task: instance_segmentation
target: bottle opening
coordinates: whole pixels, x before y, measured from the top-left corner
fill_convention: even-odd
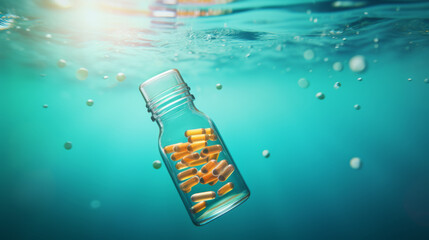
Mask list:
[[[160,118],[175,109],[191,101],[195,98],[189,92],[190,88],[188,86],[184,81],[177,69],[171,69],[156,76],[151,78],[140,85],[140,90],[146,102],[146,107],[148,108],[148,112],[152,112],[152,120],[154,121]]]

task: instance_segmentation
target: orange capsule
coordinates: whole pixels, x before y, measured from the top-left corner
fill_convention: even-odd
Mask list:
[[[192,189],[193,188],[186,188],[188,189],[183,189],[181,190],[185,193],[189,193]]]
[[[183,157],[182,162],[182,163],[187,165],[191,162],[200,158],[200,156],[198,152],[193,152],[195,153],[188,154],[187,156]]]
[[[173,148],[174,151],[177,152],[188,151],[187,148],[190,144],[189,142],[185,142],[187,143],[182,143],[176,144]]]
[[[214,199],[216,197],[216,193],[213,191],[209,191],[205,192],[202,192],[193,194],[191,197],[191,201],[196,202],[198,202],[210,200]]]
[[[175,166],[177,170],[181,170],[186,168],[189,167],[185,164],[184,164],[180,161],[178,162],[177,162]]]
[[[200,171],[205,174],[206,174],[211,171],[215,166],[216,168],[217,163],[216,160],[210,160],[207,164],[202,167]]]
[[[196,168],[192,168],[187,170],[186,170],[177,174],[177,177],[179,181],[182,181],[187,179],[191,177],[196,175],[198,171]]]
[[[207,142],[205,141],[201,141],[199,142],[195,142],[191,144],[188,143],[187,150],[191,152],[200,150],[201,149],[207,146]]]
[[[209,183],[207,183],[211,186],[215,185],[218,181],[218,179],[215,180]]]
[[[191,167],[202,165],[208,162],[208,158],[206,156],[205,158],[201,158],[197,160],[195,160],[189,163],[188,166]]]
[[[197,176],[193,176],[195,177],[192,177],[186,181],[180,184],[180,189],[181,187],[182,191],[187,192],[185,191],[189,190],[188,193],[191,189],[191,188],[199,183],[199,177]]]
[[[207,134],[212,134],[214,132],[213,129],[209,128],[199,128],[201,129],[197,129],[187,130],[185,133],[185,137],[188,137],[192,135]]]
[[[219,189],[217,192],[218,196],[222,196],[229,192],[229,191],[233,190],[234,186],[235,185],[231,182],[230,182],[226,184],[220,188]]]
[[[209,156],[209,160],[214,160],[212,159],[217,160],[219,156],[219,153],[214,153],[216,154],[212,154]]]
[[[219,153],[223,150],[221,145],[214,145],[206,147],[201,150],[201,156],[203,157],[208,156],[212,154]]]
[[[188,137],[188,142],[192,143],[201,141],[205,141],[209,140],[209,135],[205,134],[201,134],[197,135],[192,135]]]
[[[230,164],[231,165],[229,165],[223,169],[223,170],[219,175],[218,177],[219,181],[223,182],[224,181],[232,174],[234,170],[234,166]]]
[[[201,171],[198,171],[196,175],[200,178],[204,175]]]
[[[217,178],[217,176],[214,176],[213,173],[208,173],[204,175],[200,178],[200,183],[205,184],[209,183],[216,180]]]
[[[217,139],[217,136],[214,134],[210,134],[209,136],[209,140],[214,141],[218,140]]]
[[[182,143],[178,143],[176,144],[169,145],[165,147],[164,146],[164,151],[166,154],[174,152],[174,146],[178,144],[180,144]]]
[[[219,175],[220,173],[228,164],[226,160],[223,160],[219,162],[217,166],[212,170],[214,171],[212,171],[215,176]]]
[[[171,157],[171,160],[176,161],[181,159],[186,156],[190,154],[188,151],[184,151],[182,152],[175,152],[171,155],[170,159]]]
[[[195,214],[201,211],[206,208],[206,202],[204,201],[202,202],[200,202],[191,207],[191,211],[194,215]]]

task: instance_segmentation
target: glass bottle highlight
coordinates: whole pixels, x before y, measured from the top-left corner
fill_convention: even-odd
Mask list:
[[[159,141],[159,149],[164,162],[192,221],[196,225],[203,225],[224,214],[242,203],[250,196],[250,192],[212,120],[194,106],[194,97],[189,91],[190,89],[183,80],[178,70],[172,69],[156,76],[146,81],[140,85],[140,90],[147,104],[148,111],[152,114],[152,121],[156,121],[160,128]]]

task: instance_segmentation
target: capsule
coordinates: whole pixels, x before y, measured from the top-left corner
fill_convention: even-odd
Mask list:
[[[201,129],[197,129],[187,130],[185,133],[185,137],[188,137],[192,135],[207,134],[213,134],[213,129],[209,128],[199,128]]]
[[[186,188],[188,189],[183,189],[181,190],[185,193],[189,193],[192,189],[193,188]]]
[[[188,156],[183,157],[182,162],[183,164],[187,164],[187,165],[191,162],[200,158],[200,157],[199,153],[195,152],[193,153],[186,155]]]
[[[185,164],[184,164],[180,161],[178,162],[177,162],[175,166],[177,170],[181,170],[186,168],[189,167]]]
[[[198,202],[210,200],[214,199],[216,197],[216,193],[213,191],[208,191],[206,192],[196,193],[191,196],[191,201],[196,202]]]
[[[229,165],[223,169],[223,170],[218,177],[219,181],[223,182],[224,181],[232,174],[234,170],[234,166],[230,164],[231,165]]]
[[[191,207],[191,211],[194,215],[195,214],[201,211],[206,208],[206,202],[204,201],[202,202],[200,202]]]
[[[214,160],[212,159],[217,160],[219,156],[219,153],[214,153],[216,154],[213,154],[209,156],[209,160]]]
[[[186,181],[180,184],[180,189],[181,187],[182,191],[187,192],[185,191],[189,192],[190,191],[192,187],[199,183],[199,177],[197,176],[193,176],[195,177],[192,177]],[[189,191],[187,191],[188,189]]]
[[[206,147],[205,148],[201,150],[201,156],[204,157],[212,154],[219,153],[223,150],[221,145],[214,145]]]
[[[184,151],[182,152],[174,152],[171,156],[171,160],[176,161],[181,159],[186,156],[190,154],[188,151]]]
[[[205,184],[209,183],[216,180],[217,178],[217,176],[214,176],[213,173],[208,173],[204,175],[199,179],[200,181],[200,183]]]
[[[207,142],[205,141],[199,141],[201,142],[197,142],[190,144],[188,142],[187,150],[191,152],[197,151],[207,146]]]
[[[235,185],[231,182],[230,182],[226,184],[220,188],[219,189],[217,192],[218,197],[219,196],[222,196],[229,192],[229,191],[233,190],[234,186]]]
[[[192,135],[188,137],[188,142],[192,143],[202,141],[206,141],[210,140],[214,141],[217,140],[217,136],[214,134],[202,134],[198,135]]]
[[[221,160],[215,168],[214,168],[212,172],[214,173],[212,174],[216,176],[219,175],[221,171],[222,173],[222,171],[228,164],[226,160],[222,160],[222,162]]]
[[[205,174],[200,171],[198,171],[196,175],[200,178]]]
[[[188,166],[191,167],[202,165],[208,162],[208,158],[206,156],[205,158],[201,158],[197,160],[195,160],[189,163]]]
[[[164,151],[166,154],[174,152],[174,146],[178,144],[182,144],[183,143],[177,143],[177,144],[167,145],[169,146],[164,147]]]
[[[215,179],[215,180],[209,183],[207,183],[211,186],[215,185],[218,181],[218,179]]]
[[[187,143],[182,143],[176,144],[173,148],[174,152],[177,152],[188,151],[187,148],[190,144],[191,143],[185,142]]]
[[[186,170],[177,174],[177,177],[179,181],[182,181],[192,177],[196,175],[198,171],[196,168],[193,168]]]
[[[207,164],[202,167],[200,171],[205,174],[206,174],[211,171],[215,166],[216,168],[217,163],[216,160],[210,160]]]

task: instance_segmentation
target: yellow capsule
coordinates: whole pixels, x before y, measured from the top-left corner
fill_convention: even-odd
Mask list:
[[[234,166],[230,164],[231,165],[229,165],[223,169],[223,170],[219,175],[218,177],[219,181],[223,182],[224,181],[232,174],[234,170]]]
[[[196,202],[198,202],[210,200],[214,199],[216,197],[216,193],[213,191],[208,191],[206,192],[196,193],[191,196],[191,201]]]
[[[195,214],[201,211],[206,208],[206,202],[202,201],[204,202],[200,202],[191,207],[191,211],[194,215]]]
[[[176,144],[173,148],[174,152],[177,152],[188,151],[187,148],[190,144],[191,143],[185,142],[187,143],[182,143]]]
[[[217,176],[214,176],[213,173],[208,173],[204,175],[199,179],[200,181],[200,183],[205,184],[209,183],[216,180],[217,178]]]
[[[197,129],[187,130],[185,133],[185,137],[188,137],[192,135],[207,134],[212,134],[214,132],[213,129],[209,128],[199,128],[201,129]]]
[[[186,156],[190,154],[188,151],[184,151],[182,152],[176,152],[171,155],[171,160],[176,161],[181,159]]]
[[[207,183],[211,186],[215,185],[218,181],[218,179],[215,179],[215,180],[209,183]]]
[[[183,189],[181,190],[185,193],[189,193],[191,190],[191,188],[186,188],[188,189]]]
[[[192,143],[201,141],[205,141],[209,140],[209,135],[205,134],[202,134],[198,135],[192,135],[188,137],[188,142]]]
[[[200,156],[198,152],[193,152],[195,153],[188,154],[187,156],[183,157],[182,162],[183,164],[187,164],[187,165],[191,162],[200,158]]]
[[[233,190],[234,186],[235,185],[231,182],[230,182],[226,184],[220,188],[219,189],[217,192],[218,196],[222,196],[229,192],[229,191]]]
[[[196,168],[192,168],[187,170],[186,170],[177,174],[177,177],[179,181],[182,181],[187,179],[191,177],[196,175],[198,171]]]
[[[185,193],[188,189],[189,190],[188,192],[190,191],[192,187],[199,183],[199,177],[197,176],[193,176],[195,177],[192,177],[186,181],[180,184],[180,187]]]
[[[222,171],[228,164],[226,160],[223,160],[219,162],[217,166],[212,170],[214,171],[212,171],[215,176],[219,175]]]
[[[177,144],[167,145],[169,146],[164,147],[164,151],[166,154],[174,152],[174,146],[178,144],[182,144],[183,143],[177,143]]]
[[[200,171],[205,174],[206,174],[211,171],[215,166],[216,168],[217,163],[216,160],[210,160],[207,164],[202,167]]]
[[[210,136],[209,134],[209,140],[216,141],[217,140],[217,136],[215,134],[211,134]]]
[[[209,160],[214,160],[212,159],[217,160],[219,156],[219,153],[214,153],[216,154],[212,154],[209,156]]]
[[[184,164],[180,161],[181,162],[177,162],[175,166],[177,170],[181,170],[186,168],[189,167],[185,164]]]
[[[208,156],[212,154],[219,153],[223,150],[221,145],[214,145],[206,147],[201,150],[201,156],[203,157]]]
[[[195,160],[189,163],[188,166],[191,167],[202,165],[208,162],[208,158],[206,156],[205,158],[201,158],[197,160]]]
[[[207,146],[207,142],[205,141],[199,141],[201,142],[197,142],[190,144],[188,142],[187,150],[191,152],[197,151]]]

